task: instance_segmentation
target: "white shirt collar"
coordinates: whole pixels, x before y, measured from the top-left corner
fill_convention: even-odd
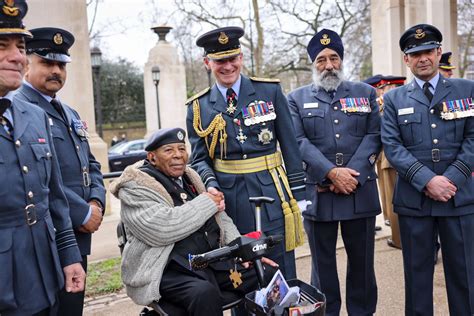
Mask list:
[[[33,86],[32,84],[25,80],[24,79],[23,83],[37,92],[49,103],[50,103],[53,98],[45,94],[44,94]],[[56,100],[60,100],[57,98],[56,96]]]
[[[430,91],[433,92],[436,90],[436,87],[438,83],[440,76],[440,74],[438,73],[428,82],[431,84]],[[423,86],[426,81],[420,79],[415,76],[415,80],[421,89]]]

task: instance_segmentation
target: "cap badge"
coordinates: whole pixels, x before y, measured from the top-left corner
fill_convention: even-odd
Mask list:
[[[329,34],[323,34],[321,40],[320,38],[320,42],[322,45],[326,45],[330,44],[331,40],[328,35]]]
[[[15,7],[14,6],[14,0],[5,0],[5,4],[2,9],[4,14],[8,15],[9,16],[18,16],[19,12],[19,9]]]
[[[220,32],[220,34],[218,38],[219,43],[223,45],[227,44],[229,40],[228,36],[224,33],[226,32]]]
[[[420,39],[424,38],[426,34],[423,30],[424,29],[419,28],[421,29],[417,29],[415,32],[415,37],[416,39]]]
[[[57,45],[59,45],[63,44],[63,38],[61,33],[56,33],[53,38],[53,42]]]
[[[177,134],[177,137],[181,142],[184,138],[184,136],[182,132],[180,130]]]

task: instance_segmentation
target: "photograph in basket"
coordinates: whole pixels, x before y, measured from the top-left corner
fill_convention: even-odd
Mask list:
[[[264,291],[265,301],[264,306],[267,310],[271,310],[274,306],[278,305],[287,294],[288,293],[289,287],[280,270],[278,270],[275,274],[270,282]]]

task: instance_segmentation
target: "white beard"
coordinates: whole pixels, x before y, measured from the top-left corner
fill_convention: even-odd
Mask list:
[[[320,73],[313,66],[312,71],[312,76],[314,84],[319,87],[327,91],[335,91],[344,79],[343,69],[342,64],[339,70],[334,69],[330,71],[325,70]]]

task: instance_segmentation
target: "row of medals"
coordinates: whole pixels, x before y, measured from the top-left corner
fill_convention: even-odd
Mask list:
[[[260,124],[264,125],[266,121],[271,121],[276,119],[276,114],[274,110],[273,104],[271,102],[259,101],[256,100],[255,102],[251,102],[248,106],[243,108],[244,122],[245,126],[250,126]],[[262,128],[258,136],[258,140],[264,145],[270,144],[273,139],[273,133],[267,128]],[[247,136],[243,132],[240,119],[234,118],[234,123],[238,126],[239,130],[238,134],[235,138],[242,144],[246,142]],[[228,105],[227,113],[232,114],[235,112],[236,108],[233,102]]]

